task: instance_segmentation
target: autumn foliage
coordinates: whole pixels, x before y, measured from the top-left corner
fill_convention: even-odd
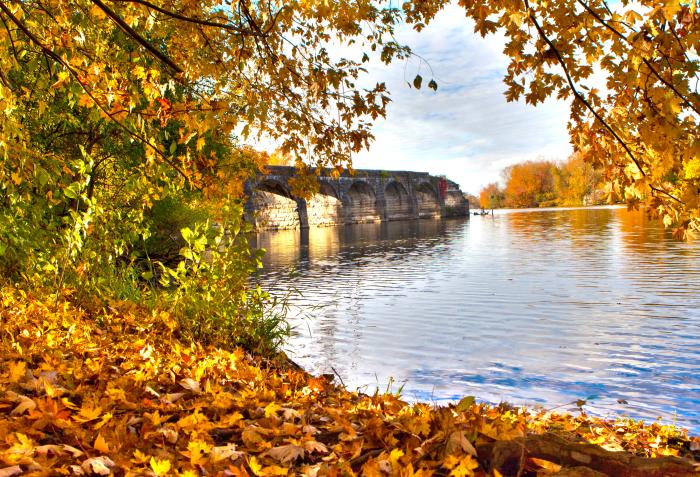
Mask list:
[[[0,275],[4,288],[0,310],[2,475],[432,475],[485,475],[488,444],[552,430],[643,455],[675,455],[691,452],[685,435],[669,427],[598,421],[473,403],[468,399],[455,407],[406,404],[394,396],[352,394],[324,380],[249,357],[235,345],[272,355],[284,337],[283,319],[269,315],[270,296],[248,282],[261,257],[248,249],[242,217],[242,183],[266,162],[245,141],[269,138],[280,145],[280,154],[305,170],[293,191],[313,190],[311,166],[352,167],[352,155],[371,144],[371,122],[385,115],[390,99],[384,83],[360,87],[371,53],[386,63],[408,57],[411,49],[396,42],[394,29],[403,20],[420,30],[447,4],[444,0],[395,3],[370,0],[297,1],[63,0],[0,2]],[[502,31],[507,37],[506,97],[536,105],[551,96],[571,100],[570,139],[586,164],[602,175],[609,197],[645,206],[681,235],[700,229],[700,154],[697,81],[700,20],[697,4],[651,0],[611,7],[601,0],[534,2],[480,0],[459,2],[481,35]],[[549,199],[544,189],[562,187],[579,195],[589,184],[572,173],[548,176],[541,165],[511,170],[510,197],[520,205]],[[517,465],[535,473],[549,464],[523,457]],[[594,71],[607,82],[604,91],[590,83]],[[347,57],[328,51],[334,42],[347,49]]]
[[[7,289],[0,294],[0,432],[0,473],[5,476],[30,475],[272,476],[277,475],[333,476],[426,476],[430,475],[485,476],[490,457],[486,450],[495,443],[554,431],[572,441],[582,438],[611,450],[625,450],[640,456],[691,456],[695,446],[680,429],[656,424],[645,426],[632,421],[604,422],[582,414],[577,417],[536,410],[478,404],[469,396],[453,406],[437,407],[427,403],[409,404],[390,394],[368,395],[346,391],[323,377],[312,377],[280,360],[264,361],[239,349],[231,351],[180,342],[178,324],[168,313],[151,311],[127,302],[111,302],[107,308],[79,309],[69,300],[43,302],[30,295]],[[522,460],[523,472],[553,473],[560,465],[535,458]]]
[[[596,170],[578,154],[573,154],[564,164],[550,161],[528,161],[507,167],[503,172],[504,187],[502,188],[496,183],[492,183],[483,188],[480,194],[482,207],[487,208],[512,207],[512,208],[554,206],[571,206],[592,205],[602,202],[605,196],[600,171]]]

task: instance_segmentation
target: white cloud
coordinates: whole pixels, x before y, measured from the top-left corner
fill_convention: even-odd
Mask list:
[[[417,170],[446,175],[460,184],[463,190],[476,193],[484,185],[499,179],[501,168],[514,163],[539,157],[563,159],[571,153],[566,126],[569,111],[567,102],[551,100],[535,108],[522,102],[507,103],[503,94],[505,87],[502,81],[508,61],[502,52],[505,40],[495,34],[484,39],[473,31],[473,26],[458,6],[449,6],[420,34],[404,26],[397,33],[398,40],[411,46],[414,51],[429,62],[439,86],[437,93],[425,87],[432,76],[428,67],[413,58],[408,63],[398,62],[387,67],[374,59],[370,64],[369,81],[385,81],[393,96],[387,119],[377,122],[375,129],[376,140],[369,151],[359,154],[353,162],[356,168]],[[418,71],[424,79],[423,88],[418,91],[407,86],[406,81],[411,81]]]

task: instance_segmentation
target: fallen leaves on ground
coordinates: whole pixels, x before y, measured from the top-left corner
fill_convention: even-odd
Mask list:
[[[518,438],[528,433],[556,432],[577,437],[613,450],[626,450],[642,456],[691,455],[696,443],[680,430],[656,423],[646,426],[634,421],[605,422],[584,415],[576,417],[549,412],[477,403],[470,396],[454,406],[438,407],[425,403],[409,404],[390,394],[370,396],[348,391],[326,380],[245,353],[185,344],[178,340],[168,313],[150,312],[129,303],[114,303],[98,312],[87,313],[66,301],[46,303],[18,290],[4,290],[0,296],[0,476],[30,475],[273,476],[426,476],[430,475],[485,476],[476,449],[485,442]],[[558,465],[533,458],[528,464],[539,475],[553,474]]]

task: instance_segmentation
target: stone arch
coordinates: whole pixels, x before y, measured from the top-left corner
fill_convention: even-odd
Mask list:
[[[386,185],[384,193],[386,206],[385,213],[386,220],[399,220],[411,218],[411,206],[410,197],[406,189],[402,183],[395,180],[390,182]]]
[[[346,198],[344,206],[345,212],[345,223],[356,223],[377,222],[381,221],[378,211],[376,196],[374,189],[366,181],[354,181],[350,186],[346,194]]]
[[[327,182],[321,181],[319,193],[307,200],[306,206],[308,225],[311,227],[336,225],[342,223],[342,219],[343,205],[336,191],[332,185]]]
[[[250,197],[246,208],[248,212],[248,220],[252,222],[256,229],[270,229],[275,230],[300,228],[300,216],[297,203],[291,194],[287,185],[275,179],[266,179],[258,183]]]
[[[418,218],[440,218],[440,209],[437,191],[431,183],[427,182],[422,182],[416,189],[416,195],[418,214]]]

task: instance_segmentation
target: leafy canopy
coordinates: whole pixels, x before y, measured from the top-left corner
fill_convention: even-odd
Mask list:
[[[651,214],[663,217],[665,225],[675,225],[677,235],[700,230],[700,139],[697,134],[700,117],[699,73],[700,16],[698,0],[643,0],[632,3],[626,0],[609,4],[603,0],[459,0],[460,4],[475,23],[475,31],[483,35],[501,31],[509,38],[504,52],[511,58],[505,78],[507,100],[524,99],[535,106],[551,96],[571,100],[570,135],[575,149],[596,168],[602,168],[611,201],[622,197],[634,208],[645,199]],[[420,30],[445,5],[446,1],[415,1],[403,6],[409,20]]]
[[[90,277],[119,260],[132,260],[136,249],[155,232],[149,225],[148,212],[160,200],[199,194],[200,201],[207,199],[218,223],[227,209],[211,206],[212,197],[225,205],[242,196],[242,181],[259,167],[261,159],[241,145],[239,139],[262,133],[280,141],[282,153],[328,165],[350,164],[350,154],[369,144],[369,121],[384,114],[388,98],[382,84],[359,91],[354,82],[362,71],[362,62],[332,57],[326,47],[331,40],[346,42],[361,40],[376,50],[378,46],[386,61],[407,51],[386,38],[399,17],[399,11],[378,9],[370,1],[321,4],[314,2],[161,2],[112,0],[0,2],[0,190],[0,264],[13,275],[62,283],[69,275]]]
[[[352,153],[370,145],[372,120],[384,115],[389,99],[383,83],[366,90],[356,86],[368,56],[339,55],[337,45],[377,51],[384,62],[405,58],[411,51],[394,40],[392,33],[402,18],[420,30],[448,3],[444,0],[413,1],[400,4],[372,0],[280,1],[88,0],[0,1],[0,190],[0,261],[13,275],[47,276],[59,284],[68,270],[78,277],[134,254],[137,244],[150,234],[143,215],[160,199],[190,190],[228,200],[241,197],[240,182],[260,164],[259,159],[240,145],[240,138],[264,134],[280,142],[280,154],[289,155],[299,165],[351,166]],[[481,0],[459,2],[481,35],[502,31],[509,38],[504,52],[512,58],[505,77],[507,99],[537,104],[552,96],[571,100],[570,134],[576,151],[604,175],[610,199],[624,198],[633,208],[644,202],[680,235],[700,229],[699,63],[700,21],[697,1],[656,0],[607,4],[602,0]],[[412,84],[420,88],[423,79],[418,76]]]

